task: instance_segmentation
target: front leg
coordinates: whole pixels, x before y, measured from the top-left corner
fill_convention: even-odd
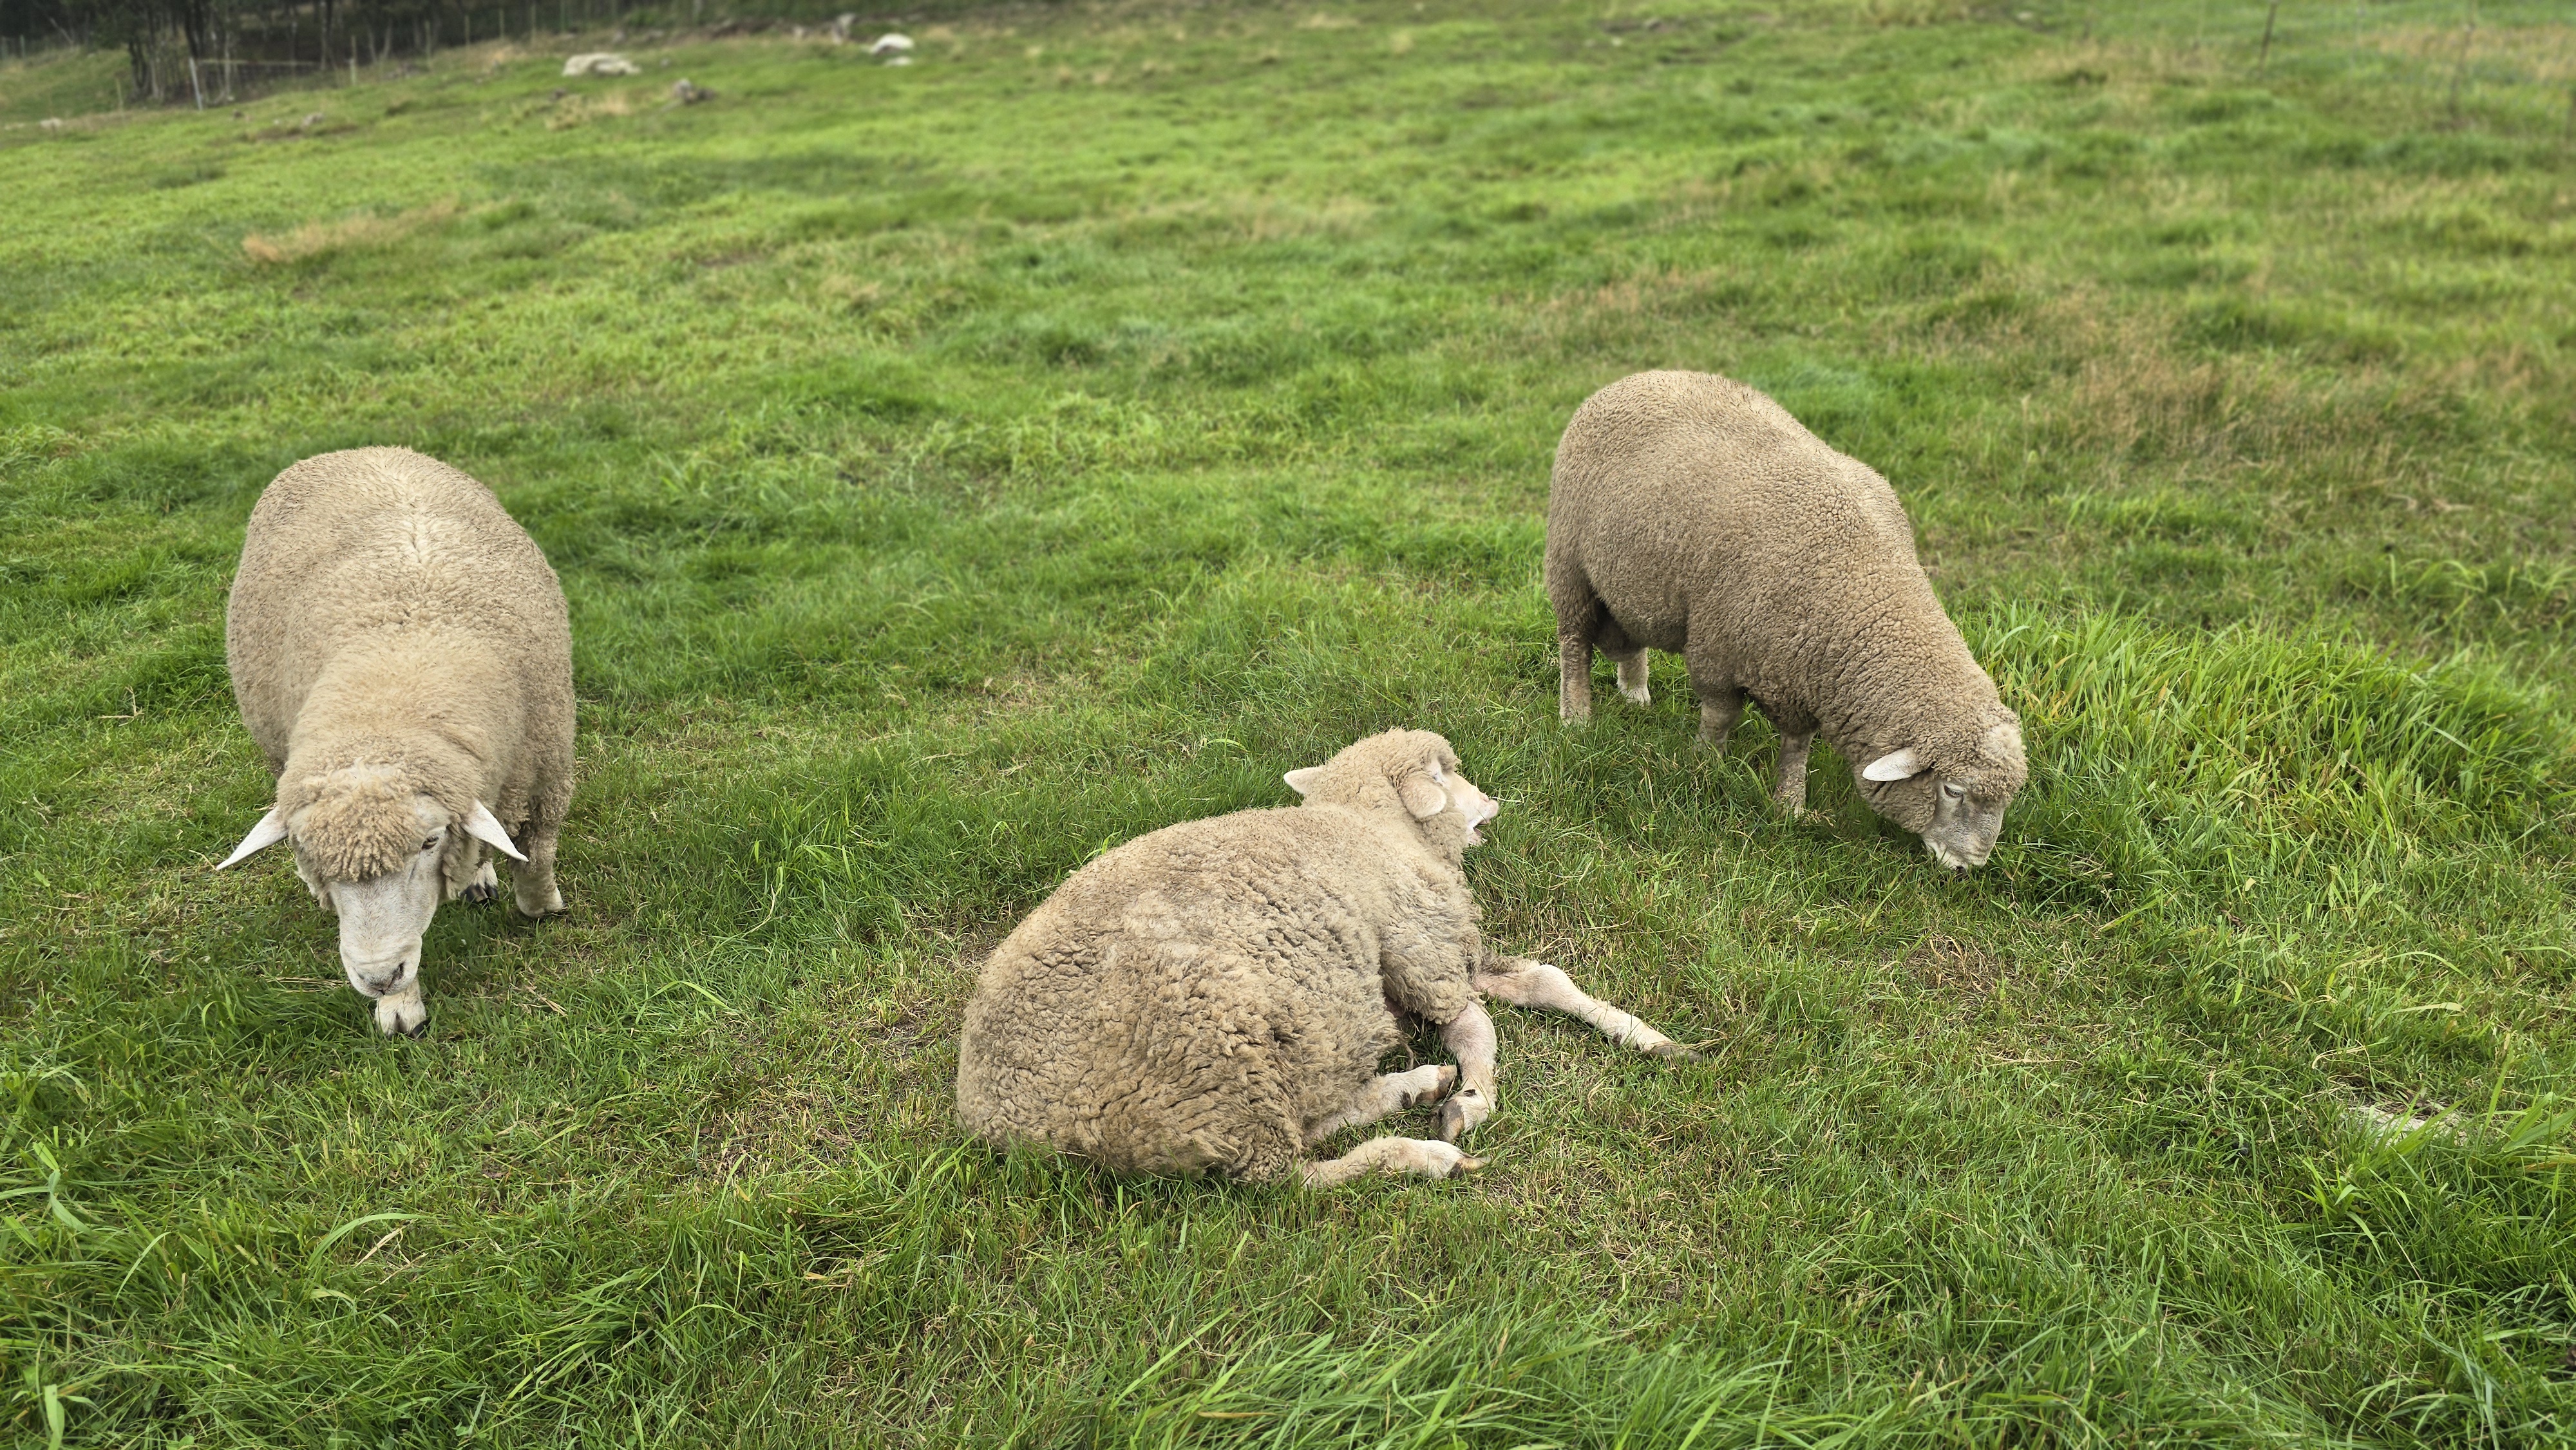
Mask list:
[[[1438,1120],[1442,1140],[1453,1142],[1491,1117],[1497,1093],[1497,1037],[1491,1021],[1481,1002],[1474,1002],[1441,1029],[1444,1042],[1458,1062],[1458,1087],[1443,1105]]]
[[[1808,758],[1816,732],[1812,726],[1801,733],[1782,732],[1773,795],[1778,804],[1791,815],[1804,815],[1806,808]]]
[[[555,866],[560,829],[559,824],[532,831],[525,845],[526,862],[513,868],[514,905],[521,916],[536,918],[562,912],[566,906],[555,879]]]
[[[1580,1018],[1620,1044],[1652,1056],[1694,1058],[1697,1054],[1668,1038],[1638,1018],[1581,991],[1566,974],[1554,965],[1507,957],[1497,962],[1498,970],[1476,974],[1475,985],[1480,992],[1517,1005],[1555,1011]]]
[[[1348,1104],[1306,1128],[1306,1145],[1312,1147],[1346,1127],[1371,1125],[1399,1110],[1437,1101],[1456,1079],[1456,1069],[1450,1066],[1425,1064],[1403,1073],[1381,1074],[1359,1090]]]
[[[1698,691],[1701,716],[1699,736],[1701,744],[1716,752],[1725,752],[1743,709],[1742,693],[1730,687],[1713,687]]]

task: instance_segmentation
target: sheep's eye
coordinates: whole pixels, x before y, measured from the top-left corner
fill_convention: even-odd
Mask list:
[[[1956,783],[1943,783],[1942,788],[1943,794],[1953,801],[1964,799],[1967,793],[1963,785]]]
[[[421,850],[425,852],[435,850],[439,843],[438,838],[434,836],[424,841]]]

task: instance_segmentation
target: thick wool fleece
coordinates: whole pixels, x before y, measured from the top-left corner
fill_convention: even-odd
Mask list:
[[[388,871],[418,849],[420,828],[407,803],[419,793],[461,821],[479,798],[522,844],[540,838],[550,847],[572,796],[574,712],[567,610],[557,579],[538,548],[483,485],[455,469],[407,449],[367,448],[314,456],[280,473],[255,505],[227,612],[227,655],[242,718],[278,780],[277,803],[307,876],[356,882]],[[479,842],[454,830],[443,863],[450,895],[467,884],[480,862]]]
[[[1455,811],[1418,824],[1399,798],[1405,782],[1458,767],[1446,741],[1428,732],[1392,731],[1360,741],[1332,758],[1297,808],[1254,810],[1169,827],[1129,842],[1080,869],[1009,936],[985,964],[966,1016],[959,1066],[959,1116],[968,1130],[991,1142],[1040,1142],[1121,1170],[1275,1176],[1303,1157],[1307,1128],[1349,1104],[1401,1037],[1396,1011],[1447,1024],[1478,1000],[1471,978],[1483,949],[1461,863],[1466,828]]]
[[[1853,769],[1909,746],[1929,768],[1906,782],[1856,782],[1875,810],[1912,832],[1932,825],[1935,778],[1960,782],[1979,795],[2011,796],[2027,779],[2016,721],[1938,601],[1916,555],[1911,524],[1888,483],[1872,469],[1824,444],[1763,393],[1717,375],[1662,370],[1631,375],[1585,401],[1564,432],[1554,466],[1545,557],[1547,587],[1562,637],[1591,639],[1616,656],[1640,645],[1680,654],[1701,701],[1747,694],[1790,736],[1818,729]],[[2009,722],[2008,745],[1987,732]]]

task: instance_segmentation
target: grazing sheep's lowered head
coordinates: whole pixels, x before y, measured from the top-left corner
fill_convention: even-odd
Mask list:
[[[1479,828],[1499,813],[1500,803],[1482,793],[1460,773],[1458,758],[1447,740],[1434,732],[1396,729],[1354,742],[1322,765],[1289,771],[1282,779],[1311,806],[1342,806],[1409,822],[1430,848],[1454,864],[1461,861],[1465,849],[1483,842]]]
[[[1921,837],[1930,853],[1946,868],[1963,871],[1984,864],[1993,851],[2008,804],[2029,777],[2018,715],[1998,702],[1977,719],[1952,729],[1931,731],[1865,763],[1856,773],[1859,789],[1874,811]]]
[[[419,978],[422,939],[441,901],[478,888],[488,897],[495,887],[489,866],[480,861],[476,841],[524,863],[502,824],[480,800],[446,801],[412,768],[376,763],[349,763],[281,777],[276,802],[218,869],[231,866],[279,839],[291,842],[298,874],[319,903],[337,916],[344,973],[352,988],[373,1001],[379,1030],[417,1035],[427,1022]]]

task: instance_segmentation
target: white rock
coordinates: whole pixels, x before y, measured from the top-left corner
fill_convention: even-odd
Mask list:
[[[873,57],[910,52],[916,47],[912,39],[899,33],[887,33],[872,43],[868,51]]]

